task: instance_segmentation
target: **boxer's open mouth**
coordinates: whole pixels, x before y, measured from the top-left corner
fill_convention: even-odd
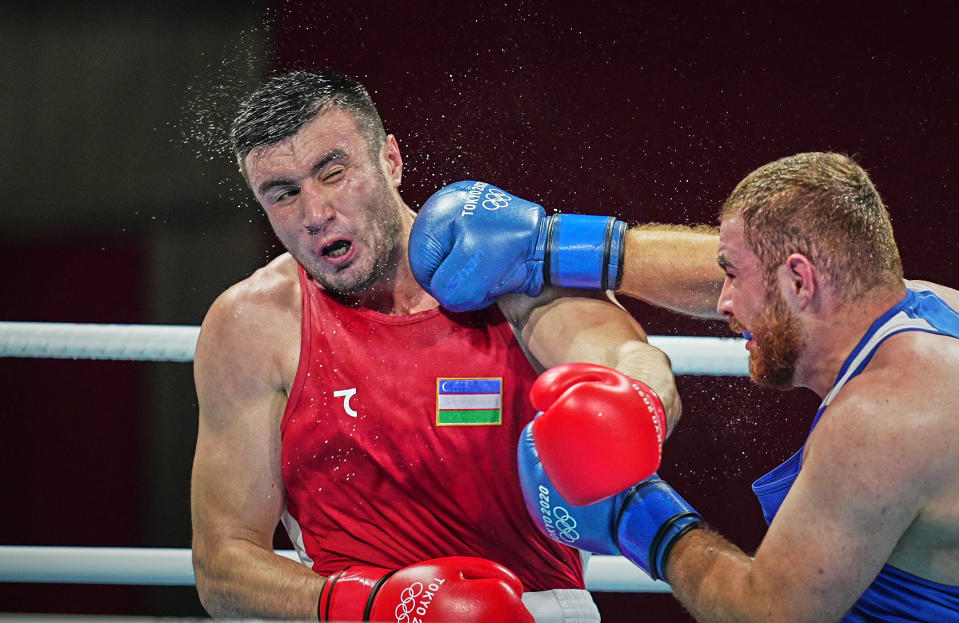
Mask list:
[[[351,243],[347,240],[336,240],[323,248],[322,251],[323,255],[332,258],[340,257],[348,252],[351,247]]]

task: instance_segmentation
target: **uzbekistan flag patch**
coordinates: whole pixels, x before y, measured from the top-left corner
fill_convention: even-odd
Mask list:
[[[437,378],[437,425],[502,425],[502,378],[485,378],[475,379],[453,378]]]

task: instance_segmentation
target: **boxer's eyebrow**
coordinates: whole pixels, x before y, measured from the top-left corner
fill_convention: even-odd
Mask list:
[[[277,179],[269,180],[263,183],[258,187],[258,191],[261,196],[265,196],[268,191],[276,187],[287,186],[294,186],[297,182],[291,178],[279,178]]]
[[[311,170],[315,174],[321,170],[332,161],[346,159],[348,154],[342,149],[335,148],[326,153],[323,157],[314,164]]]
[[[721,268],[726,269],[734,267],[733,263],[723,254],[721,252],[717,257],[717,263]]]
[[[321,170],[332,161],[345,159],[348,156],[344,150],[336,148],[331,150],[325,154],[311,167],[311,174],[315,174]],[[258,188],[260,195],[264,195],[270,190],[279,186],[293,186],[297,184],[296,180],[289,178],[278,178],[263,182]]]

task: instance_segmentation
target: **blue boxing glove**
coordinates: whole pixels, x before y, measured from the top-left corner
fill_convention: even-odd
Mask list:
[[[543,206],[518,198],[484,182],[462,181],[441,188],[425,202],[411,229],[409,251],[412,271],[419,284],[443,305],[454,312],[485,308],[503,294],[520,293],[536,297],[546,284],[573,288],[616,289],[621,282],[626,224],[611,217],[562,214],[546,216]]]
[[[527,509],[534,522],[543,533],[559,543],[599,554],[622,555],[641,568],[654,579],[666,580],[665,572],[669,554],[673,546],[687,531],[705,526],[700,515],[676,492],[655,474],[649,478],[616,495],[586,506],[574,506],[562,497],[552,484],[540,462],[531,422],[525,427],[518,446],[519,475]]]
[[[572,505],[557,491],[542,466],[534,438],[532,421],[524,429],[518,445],[518,461],[520,481],[527,510],[540,531],[552,539],[563,544],[595,553],[617,555],[621,553],[614,536],[619,509],[627,494],[624,492],[585,507]]]

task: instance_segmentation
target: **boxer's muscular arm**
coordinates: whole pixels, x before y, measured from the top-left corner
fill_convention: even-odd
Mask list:
[[[753,560],[714,534],[701,530],[691,532],[675,544],[666,570],[675,595],[701,621],[838,621],[874,579],[924,505],[932,487],[945,486],[929,454],[936,456],[938,444],[926,426],[918,435],[916,423],[928,417],[917,404],[917,396],[903,396],[903,383],[877,384],[864,380],[854,389],[855,378],[837,399],[811,435],[803,467]]]
[[[315,619],[318,598],[324,578],[306,567],[273,552],[273,534],[286,501],[280,470],[280,422],[286,399],[277,361],[276,308],[265,305],[242,286],[236,286],[215,302],[203,323],[195,359],[195,376],[200,412],[198,437],[192,479],[193,558],[198,591],[203,605],[213,616]]]
[[[685,314],[707,318],[719,318],[716,307],[724,276],[716,261],[718,248],[718,231],[710,226],[692,227],[673,225],[650,224],[632,227],[626,234],[625,255],[622,285],[616,292]]]
[[[648,385],[660,397],[667,416],[667,430],[671,431],[681,415],[681,403],[668,357],[660,350],[648,344],[645,332],[632,316],[604,292],[547,288],[536,298],[519,295],[507,295],[499,299],[500,307],[516,328],[535,364],[544,370],[568,362],[596,363],[613,368]]]

